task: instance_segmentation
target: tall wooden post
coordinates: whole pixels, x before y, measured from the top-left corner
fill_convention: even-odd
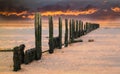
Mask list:
[[[53,53],[54,51],[54,50],[53,37],[53,19],[51,15],[49,18],[49,53]]]
[[[68,21],[69,20],[65,19],[65,42],[64,43],[66,48],[68,45]]]
[[[81,27],[82,31],[82,35],[84,35],[84,26],[83,21],[81,21],[81,25],[82,29]]]
[[[76,38],[78,38],[78,30],[79,32],[78,20],[76,20]]]
[[[59,41],[60,39],[59,45],[59,49],[63,48],[62,47],[62,20],[60,16],[59,19]]]
[[[89,29],[89,24],[90,23],[86,22],[86,33],[88,33]]]
[[[83,23],[82,21],[79,21],[80,27],[80,34],[81,32],[80,36],[84,35],[84,31],[82,30],[84,30]]]
[[[42,47],[41,40],[42,36],[41,38],[42,31],[42,27],[41,16],[39,13],[35,13],[35,44],[36,54],[36,58],[34,59],[38,60],[41,59],[42,53]]]
[[[77,30],[78,36],[76,37],[79,37],[79,33],[80,27],[79,29],[80,24],[79,26],[79,20],[77,20],[78,24],[78,32]]]
[[[86,33],[86,24],[84,24],[84,36]]]
[[[71,42],[74,42],[75,34],[75,22],[73,18],[72,21],[72,29],[71,34],[72,32]]]
[[[79,21],[79,38],[81,35],[81,21]]]
[[[71,43],[72,35],[72,22],[70,18],[69,25],[69,43]]]
[[[81,21],[81,29],[83,32],[83,21]]]

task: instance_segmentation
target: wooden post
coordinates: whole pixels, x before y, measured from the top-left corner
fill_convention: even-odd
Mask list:
[[[86,33],[86,24],[84,24],[84,36]]]
[[[90,32],[89,31],[89,24],[90,23],[86,22],[86,33]]]
[[[36,56],[36,60],[37,60],[41,59],[42,53],[42,47],[41,44],[42,46],[41,41],[42,37],[41,36],[42,32],[42,28],[41,15],[39,13],[35,13],[35,42]]]
[[[18,47],[20,48],[21,58],[21,64],[25,63],[24,62],[24,52],[25,46],[26,45],[22,44]]]
[[[13,67],[13,71],[17,71],[21,69],[21,54],[20,56],[21,52],[20,54],[20,48],[18,47],[14,47],[13,52],[13,63],[14,61]]]
[[[79,21],[79,38],[81,35],[81,21]]]
[[[60,16],[59,19],[59,41],[60,39],[59,45],[59,49],[63,48],[62,47],[62,20]]]
[[[78,38],[78,30],[79,32],[78,20],[76,20],[76,38]]]
[[[49,53],[54,53],[54,49],[53,38],[53,20],[51,15],[49,18]]]
[[[92,24],[90,22],[89,24],[89,31],[90,33],[91,29]]]
[[[71,30],[72,33],[71,42],[74,42],[75,32],[75,22],[72,18],[72,32]]]
[[[24,64],[28,64],[29,62],[29,52],[28,51],[29,50],[25,51],[24,63]],[[36,52],[35,53],[35,60],[36,58]],[[34,50],[36,51],[36,49]]]
[[[72,22],[70,18],[69,25],[69,45],[71,43],[72,35]]]
[[[64,43],[66,48],[68,45],[68,21],[69,20],[65,19],[65,42]]]
[[[80,37],[80,25],[78,20],[78,37]]]
[[[81,23],[81,36],[85,34],[84,33],[83,21],[81,21],[80,25]]]
[[[81,20],[81,30],[83,30],[83,22]]]

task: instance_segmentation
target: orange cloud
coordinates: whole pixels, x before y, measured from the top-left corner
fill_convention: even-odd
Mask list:
[[[116,12],[120,12],[120,7],[115,7],[111,8],[112,11]]]
[[[73,11],[69,10],[65,11],[50,11],[44,12],[40,15],[46,16],[51,15],[53,16],[54,15],[76,15],[74,16],[81,15],[86,15],[95,13],[95,12],[98,10],[93,8],[91,9],[90,9],[82,11]]]
[[[25,18],[34,19],[34,15],[29,15]]]
[[[89,9],[84,11],[73,11],[69,10],[65,11],[50,11],[42,12],[41,15],[44,16],[49,16],[50,14],[50,16],[63,15],[72,15],[76,16],[81,15],[87,15],[92,14],[98,11],[97,9],[91,8],[93,9]],[[32,15],[27,16],[26,18],[28,18],[33,19],[34,17],[33,13]]]
[[[47,16],[51,15],[49,16],[63,15],[75,15],[73,16],[82,15],[87,15],[92,14],[98,11],[96,10],[98,9],[92,8],[87,10],[81,11],[77,11],[79,10],[74,11],[76,10],[72,11],[71,10],[63,11],[49,11],[41,12],[41,15],[43,16]],[[26,11],[23,11],[18,13],[16,12],[0,12],[0,14],[5,16],[9,16],[13,15],[20,16],[23,18],[35,19],[34,18],[34,13],[30,13]]]
[[[26,12],[28,11],[16,12],[10,12],[4,11],[6,12],[2,11],[4,12],[0,12],[1,15],[9,16],[12,15],[20,16],[28,13]]]
[[[50,11],[42,12],[41,15],[44,16],[49,16],[50,14],[50,16],[63,15],[75,15],[73,16],[81,15],[86,15],[95,13],[97,10],[98,9],[88,9],[90,10],[80,11],[69,11],[71,10],[63,11]],[[26,17],[27,18],[34,19],[34,15],[33,14]]]

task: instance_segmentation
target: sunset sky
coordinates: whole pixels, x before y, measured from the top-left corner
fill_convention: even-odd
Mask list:
[[[102,21],[119,21],[120,17],[120,0],[0,0],[0,20],[8,20],[25,19],[32,19],[35,17],[33,16],[35,12],[39,12],[43,15],[42,16],[54,15],[55,16],[61,16],[65,17],[63,16],[71,17],[84,18],[93,20]]]

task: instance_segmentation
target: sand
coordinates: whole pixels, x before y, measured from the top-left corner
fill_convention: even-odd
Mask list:
[[[83,39],[83,42],[76,43],[69,45],[69,47],[61,49],[57,49],[54,54],[49,54],[47,53],[43,54],[43,56],[41,60],[32,62],[28,65],[22,65],[22,70],[21,70],[17,72],[13,72],[11,67],[10,66],[11,64],[12,66],[12,62],[10,62],[9,66],[5,71],[5,68],[1,70],[0,71],[0,74],[34,74],[120,74],[120,38],[120,29],[116,28],[100,28],[80,38]],[[4,56],[5,54],[1,53],[0,54],[0,61]],[[91,42],[88,42],[89,39],[93,39],[95,41]],[[1,65],[2,62],[0,62],[0,68],[1,69],[3,65]],[[6,54],[8,55],[11,55],[11,53]],[[8,59],[10,59],[9,57]],[[2,55],[2,58],[1,57]]]

